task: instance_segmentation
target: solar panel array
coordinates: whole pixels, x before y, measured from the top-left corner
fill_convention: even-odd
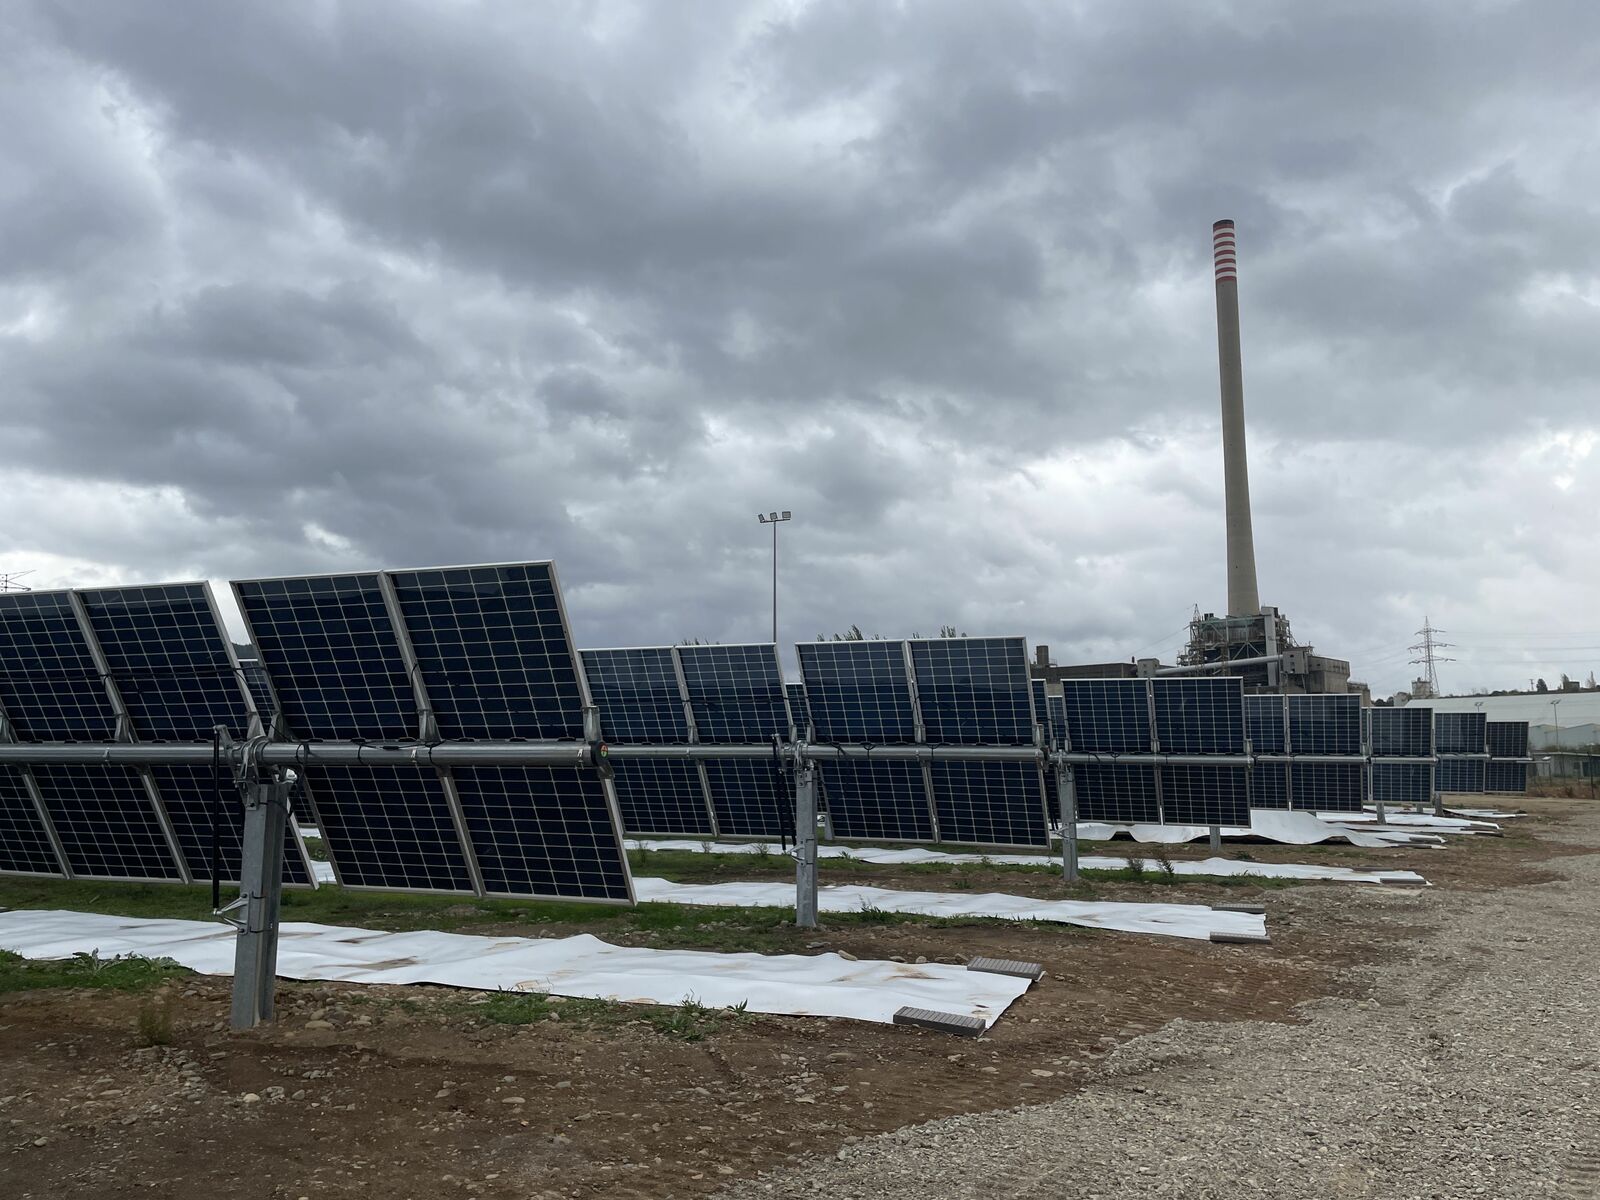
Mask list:
[[[1486,721],[1486,744],[1490,759],[1485,765],[1484,791],[1497,793],[1525,793],[1528,785],[1529,725],[1527,721]]]
[[[1077,808],[1080,819],[1121,823],[1159,822],[1196,825],[1248,825],[1252,778],[1243,763],[1151,764],[1117,763],[1119,755],[1162,753],[1187,756],[1244,756],[1247,735],[1245,698],[1238,678],[1064,680],[1063,684],[1063,720],[1066,749],[1099,756],[1100,762],[1072,767]]]
[[[207,584],[195,583],[0,595],[0,705],[14,737],[23,742],[210,742],[214,726],[224,726],[233,738],[251,734],[254,708]],[[229,881],[238,879],[243,812],[230,780],[219,805],[211,768],[133,767],[97,763],[37,765],[8,771],[1,826],[16,843],[0,852],[0,870],[38,869],[54,857],[56,872],[82,879],[188,881],[210,875],[213,813],[221,817],[217,832],[221,873]],[[284,879],[290,885],[313,886],[311,867],[292,822],[285,832]],[[40,836],[54,853],[43,855]]]
[[[1487,776],[1485,757],[1488,753],[1488,721],[1481,711],[1469,712],[1433,712],[1435,750],[1438,756],[1436,780],[1438,790],[1443,793],[1481,793],[1486,790]]]
[[[582,739],[589,691],[570,638],[554,570],[547,562],[242,581],[232,586],[279,705],[280,733],[290,740],[376,742],[435,740]],[[310,766],[302,773],[337,877],[344,886],[501,896],[627,902],[632,898],[614,790],[598,773],[580,768],[443,768],[388,766]]]
[[[1021,637],[807,642],[796,648],[816,739],[819,744],[999,746],[1033,745],[1037,715],[1028,672],[1026,646]],[[821,769],[832,833],[839,838],[926,842],[938,840],[988,845],[1049,845],[1043,778],[1037,764],[996,761],[877,761],[857,759],[825,762]]]
[[[1367,727],[1368,750],[1374,758],[1419,759],[1415,762],[1373,762],[1370,767],[1369,788],[1371,799],[1378,804],[1424,805],[1430,802],[1434,792],[1433,727],[1431,711],[1423,708],[1386,706],[1363,709]]]
[[[1367,771],[1362,742],[1362,708],[1359,695],[1286,695],[1286,753],[1293,758],[1304,755],[1348,757],[1357,761],[1347,762],[1291,761],[1288,776],[1288,807],[1303,811],[1361,812],[1364,807]]]

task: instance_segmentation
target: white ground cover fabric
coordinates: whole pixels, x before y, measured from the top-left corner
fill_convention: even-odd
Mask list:
[[[1265,937],[1265,919],[1262,915],[1222,911],[1204,905],[1047,900],[1000,893],[948,893],[884,889],[857,885],[828,885],[817,888],[820,911],[846,913],[872,910],[938,917],[971,917],[1042,921],[1129,932],[1208,940],[1213,933]],[[688,905],[793,907],[795,897],[794,884],[739,882],[711,884],[680,884],[661,879],[634,876],[635,894],[641,902],[668,902]]]
[[[1423,877],[1409,870],[1361,870],[1338,866],[1245,862],[1214,857],[1203,860],[1171,862],[1175,874],[1197,876],[1239,876],[1373,884],[1388,883],[1425,884]],[[883,865],[916,864],[989,864],[1060,869],[1060,858],[1037,855],[998,853],[983,854],[946,852],[917,848],[818,845],[818,859],[850,860]],[[724,843],[677,839],[632,839],[626,844],[632,849],[740,854],[756,854],[775,850],[770,843]],[[1121,870],[1129,866],[1127,858],[1089,855],[1080,856],[1079,867],[1090,870]],[[1143,859],[1143,868],[1151,873],[1164,869],[1155,860]]]
[[[1321,819],[1315,813],[1253,808],[1251,827],[1223,826],[1220,833],[1225,840],[1262,840],[1294,845],[1307,845],[1338,841],[1369,848],[1437,843],[1441,840],[1431,833],[1381,827],[1362,829]],[[1149,824],[1116,824],[1097,822],[1079,822],[1078,833],[1080,840],[1105,841],[1121,835],[1144,844],[1181,844],[1209,838],[1209,828],[1204,826]]]
[[[1363,826],[1368,824],[1394,827],[1415,826],[1439,833],[1499,832],[1499,826],[1491,821],[1471,819],[1458,816],[1436,816],[1432,814],[1402,811],[1386,810],[1383,823],[1378,823],[1376,812],[1370,810],[1361,814],[1322,812],[1316,814],[1319,819],[1338,824]]]
[[[978,1016],[990,1025],[1030,986],[1026,980],[947,965],[846,960],[837,955],[767,955],[615,947],[587,934],[554,940],[426,932],[396,933],[287,921],[280,929],[279,976],[294,979],[393,984],[431,983],[464,988],[531,992],[673,1006],[689,998],[713,1008],[746,1005],[749,1011],[772,1014],[828,1016],[891,1024],[895,1010],[907,1006]],[[60,959],[83,953],[170,958],[199,973],[232,975],[235,931],[220,923],[132,918],[61,911],[0,911],[0,947],[33,959]]]

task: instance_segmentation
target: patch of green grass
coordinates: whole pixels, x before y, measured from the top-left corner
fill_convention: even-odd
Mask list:
[[[136,1031],[137,1045],[143,1047],[170,1046],[174,1040],[174,1012],[170,995],[157,994],[149,999],[140,1007],[136,1020]]]
[[[171,959],[154,959],[137,956],[102,958],[97,954],[80,954],[65,960],[29,960],[10,952],[0,951],[0,994],[58,988],[90,988],[130,992],[152,990],[167,980],[190,973]]]
[[[322,838],[305,836],[301,839],[311,860],[324,862],[329,861],[329,858],[325,843]]]
[[[587,1028],[614,1026],[640,1020],[665,1036],[688,1042],[700,1041],[729,1022],[747,1015],[745,1004],[723,1009],[710,1008],[689,995],[677,1006],[644,1006],[592,999],[555,997],[541,993],[503,991],[492,994],[485,1003],[469,1007],[490,1022],[508,1025],[531,1025],[551,1020],[558,1020]]]

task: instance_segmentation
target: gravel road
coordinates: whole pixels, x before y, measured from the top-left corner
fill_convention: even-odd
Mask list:
[[[1343,917],[1391,924],[1407,953],[1361,978],[1365,1000],[1325,1000],[1306,1005],[1304,1025],[1176,1023],[1119,1047],[1084,1091],[1048,1105],[951,1119],[903,1130],[846,1147],[837,1157],[748,1181],[722,1194],[729,1200],[819,1194],[834,1200],[1174,1197],[1195,1200],[1494,1197],[1600,1198],[1600,854],[1557,859],[1558,883],[1480,891],[1433,889],[1423,893],[1320,897],[1311,902],[1359,905]],[[1600,849],[1599,808],[1546,831],[1550,839]]]

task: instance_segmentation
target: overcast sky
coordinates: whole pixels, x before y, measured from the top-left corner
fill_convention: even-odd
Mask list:
[[[1066,662],[1174,652],[1192,608],[1226,604],[1210,222],[1238,220],[1247,412],[1261,597],[1289,614],[1296,633],[1387,694],[1411,678],[1405,648],[1426,613],[1462,648],[1440,674],[1454,691],[1600,664],[1600,199],[1600,8],[1590,0],[1327,3],[637,3],[128,3],[108,1],[0,7],[0,565],[46,587],[554,558],[581,646],[770,636],[770,539],[756,512],[781,507],[781,641],[837,630],[1025,634]]]

